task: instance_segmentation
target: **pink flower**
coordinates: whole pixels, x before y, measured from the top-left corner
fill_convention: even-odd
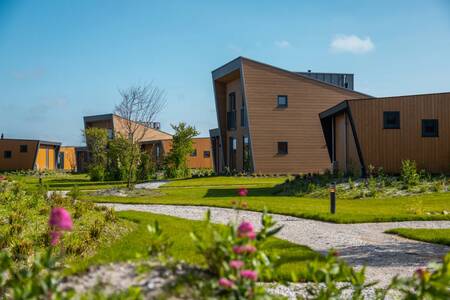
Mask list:
[[[256,237],[256,233],[255,232],[251,232],[247,234],[247,237],[252,240],[254,240]]]
[[[50,233],[51,243],[52,246],[56,246],[59,242],[61,237],[61,233],[58,231],[53,231]]]
[[[233,281],[230,280],[226,278],[220,278],[218,282],[219,285],[225,288],[231,288],[233,285]]]
[[[245,188],[240,188],[238,191],[238,195],[242,197],[247,196],[248,194],[248,190]]]
[[[256,252],[256,247],[255,247],[252,245],[245,245],[241,246],[234,246],[233,248],[233,252],[237,254],[253,253]]]
[[[252,270],[242,270],[240,273],[241,276],[248,279],[253,280],[251,281],[256,281],[257,279],[257,272]]]
[[[242,268],[244,266],[244,262],[240,260],[231,260],[229,265],[230,265],[231,268],[238,269]]]
[[[254,227],[252,223],[247,221],[243,221],[239,226],[238,228],[238,232],[241,233],[246,234],[254,231]]]
[[[56,229],[61,230],[69,231],[73,229],[73,224],[72,220],[68,211],[63,208],[53,208],[51,211],[49,221],[49,226]]]

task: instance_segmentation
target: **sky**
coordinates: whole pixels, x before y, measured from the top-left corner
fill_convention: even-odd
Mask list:
[[[151,83],[165,91],[167,105],[157,118],[162,124],[162,129],[171,132],[170,124],[182,121],[195,126],[203,136],[208,136],[208,130],[217,126],[211,75],[212,70],[239,56],[243,56],[293,71],[340,72],[355,73],[355,90],[375,96],[387,96],[450,91],[450,0],[408,1],[363,0],[317,1],[179,1],[51,0],[0,0],[0,131],[8,138],[28,138],[58,141],[66,145],[82,145],[83,115],[111,113],[120,101],[119,89]]]

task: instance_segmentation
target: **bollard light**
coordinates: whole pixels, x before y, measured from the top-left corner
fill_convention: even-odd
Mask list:
[[[330,212],[331,214],[335,214],[336,210],[336,184],[334,183],[333,182],[330,186],[329,193],[330,191]]]

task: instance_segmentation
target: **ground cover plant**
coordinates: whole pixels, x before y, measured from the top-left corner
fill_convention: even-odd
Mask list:
[[[304,196],[314,198],[322,198],[328,196],[328,190],[331,184],[335,184],[337,192],[341,198],[349,199],[372,198],[378,198],[407,196],[430,193],[445,193],[449,191],[450,179],[443,175],[432,175],[422,170],[418,172],[414,161],[406,160],[402,162],[401,174],[398,176],[387,175],[381,167],[377,169],[369,165],[368,178],[361,178],[345,177],[338,173],[334,175],[329,173],[321,174],[308,174],[296,176],[277,186],[279,195],[296,196]]]
[[[0,248],[2,252],[7,252],[16,263],[26,264],[33,259],[33,255],[37,250],[46,248],[51,242],[47,222],[47,218],[52,207],[59,207],[64,206],[72,214],[74,223],[72,232],[61,239],[64,245],[66,263],[75,262],[81,258],[93,255],[99,245],[112,242],[131,229],[133,224],[117,218],[114,211],[96,206],[92,202],[81,201],[75,202],[70,198],[63,198],[56,193],[47,198],[46,191],[39,191],[31,192],[22,188],[20,184],[6,181],[1,181],[0,186]]]
[[[396,234],[406,238],[421,241],[430,243],[441,244],[450,246],[450,228],[446,229],[422,229],[400,228],[392,229],[386,233]]]

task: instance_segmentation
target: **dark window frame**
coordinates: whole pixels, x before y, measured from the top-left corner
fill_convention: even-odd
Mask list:
[[[422,137],[439,137],[439,120],[437,119],[422,119],[421,121],[421,125]],[[425,130],[428,125],[429,127],[431,123],[432,125],[434,128],[435,126],[435,130],[432,132],[428,132]],[[430,123],[430,124],[427,125],[426,123]]]
[[[236,93],[234,92],[230,92],[228,96],[229,100],[228,111],[236,111]]]
[[[195,149],[191,152],[190,156],[193,157],[197,157],[197,149]]]
[[[280,155],[287,155],[288,153],[288,142],[286,141],[281,141],[277,142],[277,154]],[[285,150],[284,148],[285,145]]]
[[[20,145],[20,153],[27,153],[28,151],[28,145],[24,144],[26,145]]]
[[[203,157],[206,158],[210,158],[211,156],[211,152],[209,150],[205,150],[204,152],[203,150]]]
[[[10,150],[5,150],[3,154],[4,159],[11,159],[12,157],[12,151]]]
[[[383,129],[400,129],[400,124],[401,120],[400,111],[384,111],[383,114]],[[395,124],[393,123],[389,123],[388,120],[389,122],[391,117],[392,118],[396,120]]]
[[[287,108],[288,106],[288,96],[286,95],[277,95],[277,108]],[[285,104],[280,104],[280,99],[284,97],[285,99]]]

